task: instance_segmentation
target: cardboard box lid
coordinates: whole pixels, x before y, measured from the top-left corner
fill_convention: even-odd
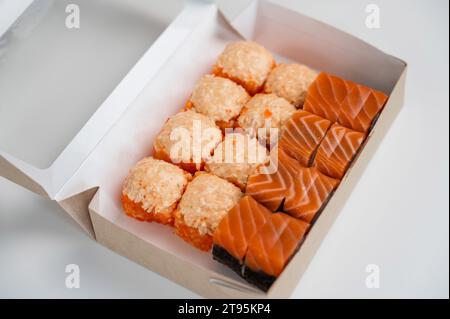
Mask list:
[[[157,38],[183,7],[183,0],[173,2],[170,9],[156,16],[153,9],[158,1],[82,0],[69,1],[24,0],[3,2],[0,9],[0,175],[38,194],[54,199],[59,189],[63,186],[143,87],[142,77],[151,78],[162,61],[148,59],[144,61],[139,59],[154,44],[169,49],[177,43],[161,43]],[[79,28],[72,23],[71,16],[79,14]],[[179,42],[183,37],[183,33],[179,32]],[[159,60],[167,58],[160,55]]]

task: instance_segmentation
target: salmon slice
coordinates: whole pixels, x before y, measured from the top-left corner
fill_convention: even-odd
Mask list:
[[[213,254],[217,250],[216,245],[217,246],[223,249],[230,255],[241,263],[243,262],[248,246],[248,242],[270,218],[272,214],[269,210],[260,204],[250,196],[244,196],[236,206],[230,210],[226,217],[222,219],[218,227],[215,231],[213,237],[213,241],[216,249],[213,249]],[[221,260],[212,255],[217,259]]]
[[[329,120],[332,122],[337,122],[339,117],[341,103],[345,100],[350,91],[352,91],[356,84],[350,81],[347,81],[322,71],[308,89],[306,98],[303,109],[309,112]]]
[[[254,198],[273,212],[281,210],[295,217],[310,223],[323,208],[339,184],[339,180],[327,176],[320,170],[321,166],[314,162],[318,167],[303,167],[297,161],[286,154],[283,150],[279,150],[279,155],[278,170],[271,174],[266,174],[262,172],[258,175],[251,176],[247,185],[246,194]],[[342,127],[337,124],[337,127],[357,133],[358,135],[363,134]],[[336,131],[336,125],[333,125],[330,130]],[[325,139],[319,147],[320,149],[325,141]],[[338,149],[338,156],[340,159],[340,154]]]
[[[246,189],[246,195],[250,195],[273,212],[277,211],[281,206],[289,190],[293,188],[295,172],[297,172],[300,168],[299,162],[289,156],[280,148],[275,156],[278,156],[277,167],[274,172],[269,172],[270,167],[264,166],[259,169],[259,174],[253,175],[249,177]]]
[[[341,104],[340,107],[340,112],[338,118],[338,122],[342,125],[353,129],[354,130],[362,132],[367,132],[370,128],[374,120],[385,104],[388,97],[383,93],[361,85],[356,85],[349,93]]]
[[[306,167],[310,165],[311,159],[319,144],[324,137],[331,124],[332,123],[328,120],[303,110],[298,110],[293,114],[291,118],[287,123],[284,128],[278,145],[288,154],[298,160],[300,164]]]
[[[336,179],[342,179],[346,171],[359,149],[365,138],[366,134],[349,129],[338,124],[333,124],[326,135],[319,147],[313,163],[322,173]]]
[[[309,223],[311,223],[315,216],[320,212],[339,184],[339,180],[331,178],[319,172],[318,168],[313,167],[309,168],[302,168],[296,176],[293,190],[289,192],[284,203],[284,211],[292,216],[303,220]]]
[[[388,96],[381,92],[359,84],[322,72],[310,86],[308,90],[307,95],[303,109],[349,128],[365,133],[369,130],[373,122],[386,103]]]
[[[282,213],[277,213],[272,215],[270,220],[253,236],[249,243],[248,251],[245,260],[245,268],[244,272],[246,279],[257,285],[266,291],[275,278],[278,277],[285,267],[302,242],[309,227],[309,224],[301,220],[296,219]],[[266,278],[266,280],[261,280],[261,277]]]

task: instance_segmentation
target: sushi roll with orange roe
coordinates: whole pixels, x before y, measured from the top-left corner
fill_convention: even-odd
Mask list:
[[[211,174],[203,172],[197,172],[192,181],[188,185],[175,213],[175,224],[176,234],[189,243],[200,250],[207,251],[211,250],[213,242],[212,236],[221,221],[227,214],[229,210],[235,206],[243,195],[239,188],[227,181]]]
[[[214,76],[215,75],[204,75],[197,84],[192,94],[188,108],[191,107],[196,111],[207,116],[213,120],[222,129],[234,127],[234,122],[239,115],[243,106],[251,98],[243,87],[228,79]]]
[[[210,157],[214,149],[222,140],[222,132],[209,117],[191,110],[187,110],[176,114],[168,119],[156,139],[154,146],[154,157],[174,164],[191,173],[203,169],[205,160]]]
[[[214,68],[213,73],[219,76],[231,79],[242,86],[252,95],[253,95],[261,91],[266,80],[270,72],[276,64],[272,54],[262,46],[254,42],[248,41],[240,41],[228,44],[225,49],[219,57]]]
[[[297,109],[286,100],[273,94],[257,94],[245,105],[237,122],[239,127],[247,130],[251,130],[256,136],[258,132],[258,129],[266,127],[267,128],[274,128],[278,129],[278,135],[281,136],[281,131],[287,122]]]
[[[131,169],[125,180],[122,191],[122,203],[124,211],[127,215],[141,221],[156,222],[168,225],[173,225],[173,213],[188,183],[192,178],[192,176],[178,167],[169,163],[149,157],[147,157],[138,162],[135,167]]]
[[[263,165],[269,161],[268,151],[264,145],[260,144],[257,139],[246,134],[237,132],[230,134],[226,134],[224,141],[217,146],[211,159],[205,164],[205,170],[234,184],[244,190],[246,186],[249,176],[255,173],[259,166]]]
[[[318,75],[317,72],[304,65],[294,63],[290,64],[279,64],[272,70],[268,77],[264,87],[264,93],[273,93],[284,98],[296,107],[300,108],[303,106],[308,88]]]

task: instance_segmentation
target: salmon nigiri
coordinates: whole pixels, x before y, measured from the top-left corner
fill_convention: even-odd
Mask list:
[[[293,114],[291,118],[287,123],[282,133],[279,145],[286,153],[298,160],[301,165],[305,166],[309,166],[313,155],[322,139],[323,139],[327,131],[331,125],[330,121],[321,117],[303,110],[299,110]]]
[[[260,204],[250,196],[244,196],[235,207],[230,210],[226,216],[220,223],[213,236],[213,258],[229,266],[239,274],[241,274],[241,267],[245,257],[248,247],[248,242],[270,218],[272,214],[269,210]]]
[[[265,224],[261,228],[251,239],[248,246],[248,251],[245,260],[244,276],[246,280],[254,284],[265,291],[269,289],[274,280],[279,276],[287,264],[302,242],[309,227],[308,223],[291,217],[282,213],[277,213],[272,215],[270,221]]]
[[[337,124],[334,124],[327,133],[319,147],[313,163],[321,172],[331,177],[338,179],[342,179],[347,169],[357,153],[365,138],[365,134],[349,129]]]
[[[304,110],[315,114],[354,130],[365,132],[369,130],[375,119],[385,104],[388,98],[384,93],[368,87],[322,72],[310,86],[308,90],[304,106]]]
[[[309,112],[330,120],[332,122],[337,122],[339,115],[340,105],[347,96],[350,91],[355,87],[355,83],[337,77],[324,72],[321,72],[310,86],[307,93],[303,109]]]
[[[323,208],[339,184],[339,180],[327,176],[319,172],[317,168],[312,167],[310,168],[302,168],[296,176],[293,190],[288,193],[284,203],[283,210],[292,216],[303,220],[311,224],[313,220]]]
[[[374,120],[383,107],[387,100],[387,96],[383,93],[361,85],[355,85],[340,105],[340,110],[338,118],[338,122],[342,125],[361,132],[367,132],[370,128]]]
[[[269,172],[270,167],[265,166],[260,167],[259,174],[256,174],[249,177],[246,189],[246,195],[250,195],[273,212],[279,210],[289,190],[293,189],[295,175],[301,167],[297,161],[286,154],[282,149],[278,149],[278,154],[272,156],[277,156],[277,166],[274,170]]]

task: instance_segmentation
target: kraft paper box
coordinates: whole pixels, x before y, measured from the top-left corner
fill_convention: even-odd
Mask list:
[[[0,150],[0,175],[30,190],[57,202],[91,237],[103,245],[205,297],[220,298],[281,298],[290,296],[373,155],[403,105],[405,80],[407,66],[405,62],[386,54],[358,39],[332,27],[292,11],[264,1],[255,1],[245,8],[233,11],[221,11],[215,5],[200,1],[187,1],[184,9],[130,71],[79,132],[49,169],[39,169]],[[244,38],[257,41],[273,52],[279,61],[294,61],[373,87],[391,96],[365,143],[363,150],[343,179],[338,189],[311,230],[302,246],[266,294],[248,284],[224,266],[213,260],[211,254],[198,251],[173,234],[171,229],[157,224],[143,223],[125,216],[121,210],[120,196],[122,183],[129,170],[139,159],[150,154],[154,138],[168,117],[178,111],[184,104],[198,79],[204,74],[210,72],[216,59],[227,43]]]

